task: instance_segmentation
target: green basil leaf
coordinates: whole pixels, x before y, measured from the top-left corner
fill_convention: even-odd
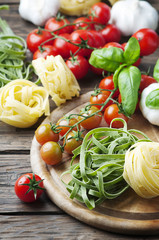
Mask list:
[[[124,55],[125,61],[126,63],[130,65],[136,62],[140,56],[140,47],[139,43],[137,39],[133,37],[131,37],[128,41],[125,47]]]
[[[159,81],[159,59],[158,59],[155,65],[153,73],[153,76],[158,83]]]
[[[115,88],[118,87],[118,78],[119,74],[124,67],[128,65],[125,64],[123,64],[119,66],[116,70],[113,75],[113,80]]]
[[[122,49],[115,47],[111,47],[109,48],[105,48],[97,49],[93,51],[89,60],[89,63],[95,67],[97,68],[101,68],[105,70],[110,72],[114,72],[120,65],[120,64],[124,62],[123,51]]]
[[[159,109],[159,89],[156,89],[152,91],[147,95],[145,103],[148,108],[155,109]]]
[[[136,107],[138,100],[138,90],[140,85],[141,77],[141,73],[139,69],[137,67],[133,66],[130,66],[125,68],[119,73],[118,78],[118,83],[120,94],[121,92],[122,105],[125,115],[130,116],[135,112]]]

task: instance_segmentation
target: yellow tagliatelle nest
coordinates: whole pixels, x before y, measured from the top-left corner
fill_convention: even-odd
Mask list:
[[[66,63],[60,55],[56,56],[47,56],[47,58],[46,59],[42,58],[38,58],[38,59],[32,61],[32,63],[35,69],[37,74],[39,77],[44,87],[49,93],[56,105],[58,106],[75,96],[79,96],[80,87],[74,75],[71,70],[67,67]]]
[[[36,123],[36,122],[40,116],[42,116],[45,112],[45,116],[50,114],[48,97],[48,92],[42,87],[40,87],[33,83],[27,80],[23,80],[19,79],[20,80],[14,80],[10,82],[0,89],[0,120],[10,125],[21,128],[26,128],[31,126]]]
[[[159,196],[159,143],[157,142],[139,142],[135,144],[126,152],[125,159],[124,171],[123,176],[126,181],[133,189],[138,195],[144,198],[152,198],[158,196]]]

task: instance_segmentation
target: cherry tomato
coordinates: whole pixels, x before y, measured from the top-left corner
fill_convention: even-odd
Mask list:
[[[66,137],[66,141],[65,139],[63,140],[64,148],[67,153],[72,154],[72,151],[78,147],[82,144],[82,141],[84,137],[83,133],[82,135],[80,131],[79,133],[76,131],[72,131],[68,133]]]
[[[100,111],[97,116],[96,114],[84,120],[80,123],[82,127],[88,130],[98,127],[100,124],[102,119],[102,115]],[[93,106],[90,107],[90,108],[85,111],[85,108],[83,111],[83,108],[80,112],[81,115],[83,115],[83,116],[80,116],[79,115],[79,120],[81,120],[84,118],[82,117],[84,116],[88,116],[95,113],[96,112],[100,110],[97,107]]]
[[[16,180],[14,188],[15,190],[15,192],[19,199],[25,202],[33,202],[37,200],[41,195],[43,192],[44,188],[42,179],[37,175],[32,173],[27,173],[23,175]]]
[[[54,132],[51,128],[51,125],[49,124],[41,124],[37,129],[35,132],[35,135],[36,139],[39,143],[39,144],[43,145],[45,143],[49,141],[53,141],[58,142],[59,138],[59,134]]]
[[[108,76],[102,79],[99,84],[99,88],[103,89],[112,90],[114,89],[113,75],[109,76]],[[116,98],[119,94],[119,90],[118,90],[113,94],[113,98]]]
[[[89,65],[88,60],[82,56],[78,55],[77,55],[73,57],[70,57],[66,62],[66,64],[73,73],[75,76],[77,80],[79,80],[84,77],[88,73]]]
[[[151,54],[156,51],[156,50],[158,47],[158,37],[157,33],[153,30],[148,28],[143,28],[145,29],[141,29],[132,35],[132,37],[134,37],[139,41],[140,49],[140,56],[146,56]]]
[[[35,29],[29,33],[26,40],[28,49],[33,53],[36,51],[41,44],[50,39],[53,37],[50,32],[48,32],[43,30]],[[51,45],[52,45],[53,41],[54,40],[51,40],[44,44]]]
[[[93,47],[98,48],[100,48],[104,46],[105,42],[104,38],[100,32],[94,30],[90,30],[89,33],[92,34],[94,40]]]
[[[105,43],[112,42],[119,42],[121,38],[121,33],[119,29],[113,24],[108,24],[107,26],[100,31],[103,37],[104,37]]]
[[[102,106],[100,105],[95,105],[97,104],[103,104],[108,98],[110,94],[110,92],[108,91],[97,91],[97,93],[92,94],[90,98],[90,103],[93,104],[99,109],[101,109]],[[106,108],[107,107],[114,102],[111,101],[113,100],[109,100],[109,101],[103,109],[102,111],[104,111]]]
[[[58,133],[62,136],[65,135],[70,128],[70,126],[76,125],[75,124],[79,121],[75,118],[71,118],[63,117],[64,118],[60,118],[57,123],[57,129],[61,130],[60,131],[60,133]],[[71,130],[77,130],[77,126],[76,126]],[[78,126],[78,129],[80,129],[80,126]]]
[[[105,43],[104,48],[114,47],[121,48],[124,52],[124,47],[120,44],[116,42],[110,42],[106,44]]]
[[[72,33],[71,33],[70,37],[70,41],[75,44],[83,44],[84,41],[85,43],[86,44],[90,47],[94,46],[94,39],[92,35],[92,34],[89,33],[89,31],[83,30],[77,30]],[[88,57],[91,54],[92,50],[87,48],[85,48],[85,45],[81,50],[80,47],[72,44],[69,45],[69,46],[72,53]]]
[[[34,52],[33,56],[33,60],[34,60],[40,57],[46,58],[46,57],[51,55],[55,56],[59,54],[58,50],[53,46],[51,45],[44,45],[40,48],[42,49],[38,49]]]
[[[73,31],[73,27],[71,26],[66,26],[64,27],[63,26],[71,23],[70,22],[68,19],[60,17],[53,17],[51,18],[47,21],[45,25],[45,29],[46,29],[53,32],[55,34],[59,34],[57,35],[64,33],[71,33]],[[56,30],[59,29],[60,27],[61,29],[60,30]],[[61,27],[63,27],[62,29]]]
[[[142,74],[141,76],[141,80],[139,90],[140,95],[142,91],[151,84],[153,83],[157,83],[157,82],[153,77],[146,75]]]
[[[42,146],[40,150],[40,154],[42,159],[44,160],[46,164],[51,165],[55,165],[61,162],[62,158],[62,152],[60,146],[57,142],[51,141],[49,141],[42,145]]]
[[[113,104],[109,106],[105,109],[104,116],[104,118],[107,124],[110,126],[111,121],[115,118],[121,118],[125,120],[127,123],[128,119],[129,118],[124,115],[125,114],[119,113],[119,109],[117,105],[118,104]],[[121,128],[123,127],[123,123],[119,121],[115,121],[112,123],[112,127],[115,128]]]
[[[55,39],[53,45],[57,50],[59,52],[59,56],[60,54],[64,59],[70,57],[70,49],[69,45],[70,46],[68,42],[66,41],[69,40],[70,40],[70,34],[66,33],[62,33],[64,34],[59,34],[59,38],[58,38]],[[61,36],[63,39],[60,38]],[[65,39],[67,40],[64,40]]]
[[[77,25],[74,25],[73,28],[74,30],[81,29],[87,30],[94,29],[95,29],[95,27],[93,23],[91,23],[91,20],[87,17],[80,17],[76,19],[75,19],[73,23]]]
[[[95,4],[90,8],[89,12],[89,16],[91,20],[99,24],[104,24],[105,26],[108,22],[110,18],[110,8],[107,4],[100,2]]]

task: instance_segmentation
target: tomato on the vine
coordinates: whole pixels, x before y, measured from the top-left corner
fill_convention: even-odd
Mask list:
[[[98,2],[100,3],[95,3],[89,10],[89,16],[91,20],[99,24],[104,24],[105,26],[108,22],[110,18],[110,8],[106,3]]]
[[[107,71],[103,69],[94,67],[94,66],[90,64],[90,68],[92,72],[100,76],[100,75],[107,74]]]
[[[41,57],[46,58],[46,57],[51,55],[55,56],[60,54],[59,53],[58,51],[54,46],[50,45],[43,45],[42,47],[37,49],[34,53],[33,56],[33,60],[34,60]]]
[[[90,99],[90,103],[97,107],[99,109],[101,109],[102,105],[100,104],[103,104],[108,98],[110,94],[110,92],[108,91],[103,91],[99,89],[95,90],[95,92],[91,95]],[[109,100],[107,104],[105,106],[102,111],[104,111],[106,108],[107,107],[114,102],[111,100]]]
[[[121,48],[124,52],[124,47],[120,44],[116,42],[110,42],[106,44],[105,43],[104,48],[107,48],[114,47]]]
[[[42,43],[49,45],[52,45],[53,41],[54,40],[47,41],[53,37],[50,32],[38,29],[35,29],[29,33],[26,40],[28,49],[33,53],[35,52]],[[46,41],[48,42],[45,42]]]
[[[42,145],[42,146],[40,150],[40,154],[42,159],[43,159],[46,164],[51,165],[55,165],[61,162],[62,158],[62,153],[60,145],[56,142],[52,141],[49,141]]]
[[[15,192],[19,199],[25,202],[33,202],[37,200],[42,194],[44,190],[43,180],[37,175],[32,173],[26,173],[21,176],[16,180],[14,188],[15,190]]]
[[[71,131],[66,135],[66,139],[63,140],[64,149],[67,153],[72,154],[72,151],[81,145],[84,137],[84,134],[80,133],[82,132],[75,131]]]
[[[142,74],[141,76],[141,80],[139,88],[139,93],[141,94],[142,91],[151,84],[153,83],[157,83],[157,81],[152,77],[148,75]]]
[[[156,51],[156,50],[158,47],[158,37],[157,33],[153,30],[149,28],[143,28],[145,29],[141,29],[137,31],[137,32],[132,35],[132,37],[136,38],[139,42],[140,48],[140,56],[146,56],[151,54]]]
[[[90,106],[92,107],[85,109],[81,109],[79,119],[80,120],[85,119],[83,118],[91,115],[94,114],[94,115],[84,120],[80,123],[82,127],[88,130],[98,127],[100,125],[102,118],[102,113],[100,112],[99,111],[96,115],[95,113],[100,110],[96,107],[94,106]]]
[[[57,130],[61,131],[58,133],[62,136],[65,135],[70,128],[72,126],[78,123],[78,119],[74,118],[76,117],[71,117],[67,116],[69,117],[65,116],[67,117],[63,117],[59,119],[56,125],[57,126]],[[73,127],[72,131],[73,130],[75,130],[80,129],[80,125],[79,124],[77,128],[77,126]]]
[[[128,121],[128,117],[127,117],[122,113],[119,112],[119,108],[118,108],[117,104],[113,104],[109,106],[105,109],[104,116],[104,118],[107,124],[110,126],[111,121],[115,118],[121,118],[125,120],[126,122]],[[123,123],[119,121],[115,121],[112,123],[112,127],[115,128],[121,128],[123,127]]]
[[[114,88],[113,75],[109,75],[111,76],[108,76],[102,79],[99,84],[99,88],[104,89],[110,90],[114,90]],[[113,98],[116,98],[119,94],[119,90],[116,90],[114,94],[113,93]]]
[[[119,42],[121,38],[121,33],[119,29],[113,24],[107,24],[105,28],[103,28],[100,32],[104,38],[105,42],[105,43],[112,42]]]
[[[100,48],[104,46],[105,42],[104,38],[100,32],[99,31],[91,30],[90,29],[89,34],[92,34],[94,40],[93,45],[93,47],[98,48]]]
[[[70,57],[70,44],[66,41],[69,40],[70,40],[70,34],[66,33],[62,33],[64,34],[60,34],[59,33],[58,38],[55,39],[53,45],[57,50],[59,52],[59,56],[60,54],[64,59]]]
[[[74,30],[81,29],[88,30],[95,29],[94,23],[92,23],[92,21],[87,17],[80,17],[76,19],[73,21],[73,24],[76,24],[72,26],[74,27],[73,28]]]
[[[82,56],[78,55],[71,57],[66,61],[66,64],[71,71],[72,71],[75,76],[77,80],[79,80],[85,76],[86,76],[87,73],[89,68],[89,64],[87,59]]]
[[[48,20],[47,21],[45,25],[45,29],[51,31],[55,34],[70,33],[73,31],[73,28],[70,24],[69,26],[70,22],[70,21],[62,16],[56,16],[58,17],[53,17]]]
[[[59,134],[54,132],[51,128],[51,125],[49,124],[42,124],[36,129],[35,134],[36,140],[38,141],[40,145],[42,145],[47,142],[49,141],[53,141],[58,142],[59,138]]]

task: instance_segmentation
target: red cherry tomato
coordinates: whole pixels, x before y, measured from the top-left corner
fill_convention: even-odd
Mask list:
[[[100,110],[102,106],[97,104],[103,104],[108,98],[110,94],[110,92],[108,91],[98,91],[100,92],[94,95],[92,94],[90,98],[90,103],[95,105],[95,107],[99,108]],[[113,100],[109,100],[109,101],[103,109],[102,111],[104,111],[106,108],[107,107],[114,102],[111,101]]]
[[[75,24],[73,27],[74,30],[81,29],[88,30],[95,29],[95,27],[93,23],[91,23],[91,20],[87,17],[80,17],[76,19],[76,21],[75,19],[73,23]]]
[[[139,41],[140,49],[140,56],[146,56],[151,54],[156,51],[156,50],[158,47],[158,37],[157,33],[153,30],[148,28],[143,28],[145,29],[141,29],[132,35],[132,37],[134,37]]]
[[[141,94],[143,90],[151,84],[153,83],[157,83],[157,82],[153,77],[146,75],[142,74],[141,76],[141,80],[139,89],[139,93]]]
[[[64,34],[59,34],[59,38],[56,38],[54,41],[53,46],[56,48],[59,53],[59,55],[61,55],[64,59],[70,57],[70,46],[69,48],[70,44],[66,41],[69,40],[70,40],[70,34],[66,33],[62,33]],[[65,39],[67,40],[64,40]]]
[[[100,31],[103,37],[104,37],[105,43],[112,42],[119,42],[121,39],[121,33],[119,29],[113,24],[108,24],[107,26]]]
[[[42,159],[43,159],[46,164],[51,165],[55,165],[61,162],[62,158],[62,152],[60,146],[57,142],[51,141],[49,141],[42,145],[42,146],[40,150],[40,154]]]
[[[79,80],[86,76],[87,72],[88,74],[89,64],[87,59],[82,56],[78,55],[77,55],[73,57],[70,57],[66,62],[66,64],[73,73],[75,76],[77,80]]]
[[[120,44],[116,42],[110,42],[106,44],[105,43],[104,48],[114,47],[121,48],[124,52],[124,47]]]
[[[37,200],[41,195],[43,192],[44,188],[42,179],[37,175],[32,173],[27,173],[18,178],[16,182],[15,183],[15,187],[14,185],[15,192],[19,199],[25,202],[33,202]]]
[[[110,126],[111,121],[115,118],[121,118],[125,120],[127,123],[128,119],[129,118],[124,115],[125,114],[119,113],[119,109],[117,105],[118,104],[113,104],[109,106],[105,109],[104,116],[104,118],[107,124]],[[115,128],[121,128],[123,127],[123,123],[119,121],[115,121],[112,123],[112,127]]]
[[[62,136],[65,135],[70,128],[70,126],[76,125],[75,124],[79,121],[75,118],[69,118],[69,119],[66,117],[62,117],[64,118],[60,118],[57,123],[56,126],[57,124],[57,129],[61,130],[60,131],[60,133],[58,133]],[[77,126],[72,129],[73,130],[77,131],[75,130],[77,130]],[[80,127],[78,124],[78,129],[80,129]]]
[[[50,32],[48,32],[43,30],[35,29],[29,33],[26,40],[28,49],[33,53],[36,51],[41,44],[50,39],[53,37]],[[54,40],[51,40],[44,44],[51,45],[52,45],[53,41]]]
[[[59,17],[53,17],[51,18],[47,21],[45,25],[45,29],[46,29],[53,32],[55,34],[70,33],[73,31],[73,27],[71,26],[66,26],[64,27],[63,26],[67,24],[70,24],[70,21],[68,19]],[[59,30],[56,29],[60,29],[58,28],[61,28],[61,29]],[[62,27],[64,28],[62,28],[61,27]]]
[[[58,142],[59,138],[59,134],[54,132],[51,128],[51,125],[49,124],[41,124],[37,129],[35,132],[35,135],[36,139],[39,143],[39,144],[43,145],[45,143],[49,141],[53,141]]]
[[[33,60],[38,59],[36,58],[42,57],[46,59],[46,57],[51,55],[55,56],[59,54],[58,50],[53,46],[51,45],[43,45],[41,48],[41,49],[36,50],[33,55]]]
[[[89,16],[91,20],[99,24],[104,24],[105,26],[108,22],[110,18],[110,8],[107,4],[100,2],[95,4],[90,8],[89,12]]]
[[[105,42],[104,38],[100,32],[94,30],[90,30],[89,33],[92,34],[94,40],[93,47],[98,48],[100,48],[104,46]]]
[[[103,69],[99,68],[97,68],[93,66],[90,64],[90,68],[92,71],[94,73],[98,75],[102,75],[107,73],[107,71]]]
[[[72,151],[78,147],[82,144],[82,139],[83,141],[84,135],[80,133],[79,133],[76,131],[72,131],[68,133],[66,137],[66,141],[65,138],[63,141],[64,149],[67,153],[72,154]]]
[[[97,116],[96,114],[84,120],[80,123],[82,127],[88,130],[98,127],[100,124],[102,119],[102,115],[100,111]],[[98,111],[100,110],[97,107],[93,106],[92,105],[90,109],[89,107],[89,109],[85,111],[86,110],[81,109],[80,114],[83,115],[83,116],[79,116],[79,120],[85,119],[82,117],[85,116],[89,116],[89,115],[93,114]]]
[[[114,89],[113,75],[109,76],[108,76],[102,79],[99,84],[99,88],[103,89],[112,90]],[[114,93],[113,98],[116,98],[119,94],[119,90],[118,90]]]

